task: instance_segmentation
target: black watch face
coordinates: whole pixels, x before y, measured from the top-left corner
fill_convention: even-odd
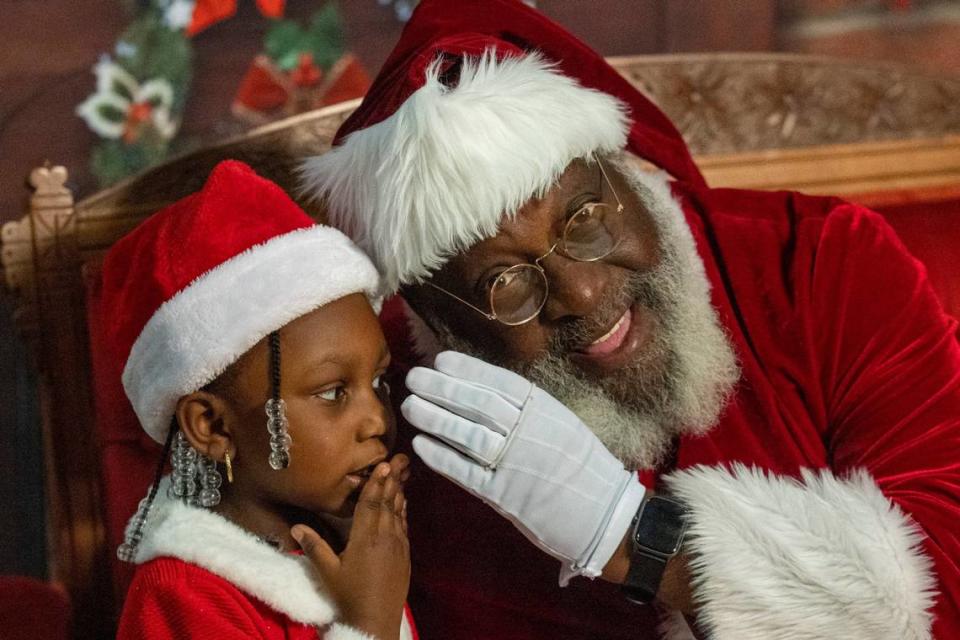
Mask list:
[[[685,527],[683,517],[683,508],[678,504],[669,500],[653,497],[646,502],[637,525],[635,541],[639,546],[644,547],[665,555],[671,555],[677,552],[682,541],[682,535]]]

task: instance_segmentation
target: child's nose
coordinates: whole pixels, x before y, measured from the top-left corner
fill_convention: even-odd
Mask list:
[[[361,439],[366,439],[384,436],[387,432],[388,421],[386,415],[387,407],[385,407],[377,393],[372,392],[368,400],[369,406],[365,408],[365,414],[364,418],[361,422],[360,435]]]

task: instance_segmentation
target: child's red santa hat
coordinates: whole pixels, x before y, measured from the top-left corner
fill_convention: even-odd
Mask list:
[[[326,199],[332,223],[348,232],[378,265],[390,293],[401,284],[419,282],[455,254],[496,233],[503,216],[513,215],[525,201],[548,190],[572,160],[626,148],[683,181],[704,184],[682,139],[665,115],[586,45],[536,11],[515,0],[423,0],[360,107],[339,129],[331,151],[304,162],[303,187],[307,192]]]
[[[264,337],[306,313],[352,293],[363,292],[377,308],[379,277],[370,260],[339,230],[315,224],[277,185],[255,174],[246,164],[225,160],[214,169],[202,190],[152,215],[113,247],[103,262],[103,303],[115,354],[125,363],[122,382],[144,430],[158,442],[164,442],[178,399],[207,385]]]

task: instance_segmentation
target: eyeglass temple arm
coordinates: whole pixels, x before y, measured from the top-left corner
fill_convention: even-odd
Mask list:
[[[624,207],[619,197],[611,182],[603,165],[600,161],[599,156],[594,152],[592,154],[599,167],[604,179],[608,185],[618,205],[617,209],[617,213],[623,213]]]
[[[440,287],[426,280],[425,284],[464,304],[482,315],[489,320],[495,320],[497,319],[495,315],[487,312],[479,308],[467,301],[441,287]]]

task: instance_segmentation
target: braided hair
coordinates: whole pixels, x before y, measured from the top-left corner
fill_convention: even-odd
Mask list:
[[[269,351],[269,358],[271,389],[271,398],[278,403],[280,399],[280,386],[281,382],[280,377],[281,353],[280,346],[280,336],[278,330],[270,333],[268,337]]]
[[[165,440],[160,458],[147,496],[138,508],[132,532],[126,536],[124,541],[117,550],[117,555],[120,560],[127,562],[134,562],[136,550],[142,537],[142,530],[157,493],[170,452],[174,438],[179,430],[179,426],[175,417],[173,417]]]

